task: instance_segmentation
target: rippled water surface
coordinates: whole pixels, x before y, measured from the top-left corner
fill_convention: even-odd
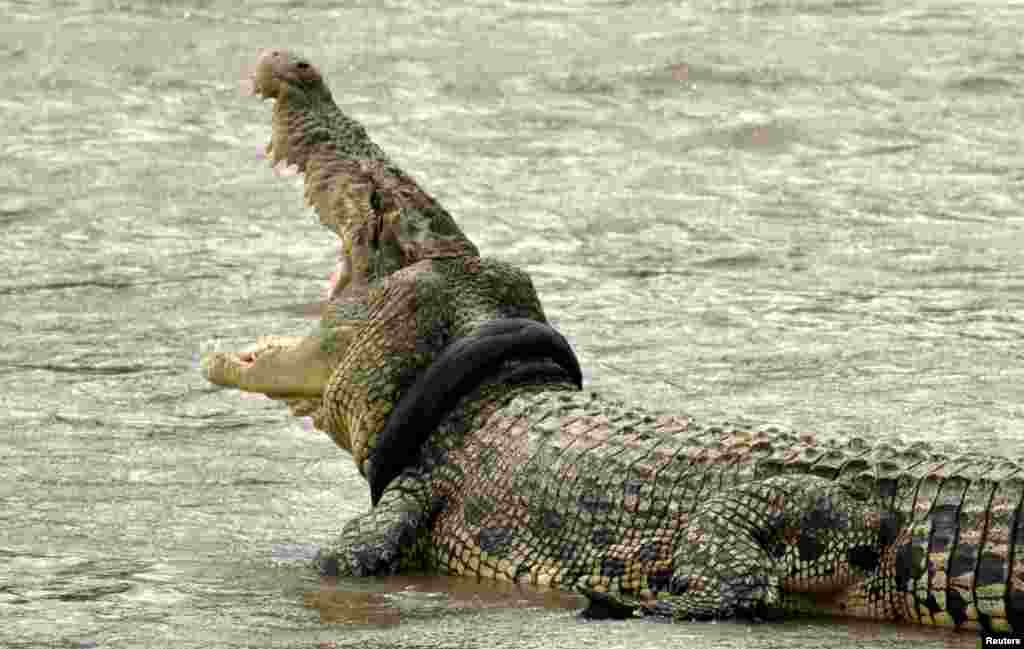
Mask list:
[[[1002,1],[587,2],[413,3],[231,3],[0,3],[0,235],[0,645],[7,647],[698,647],[973,646],[973,638],[886,626],[803,619],[779,625],[595,623],[578,619],[576,597],[437,577],[322,583],[304,563],[319,544],[369,503],[366,489],[347,456],[272,402],[210,387],[195,370],[202,350],[241,348],[261,333],[303,333],[333,260],[334,242],[302,205],[295,179],[275,178],[260,155],[269,133],[269,105],[239,96],[236,81],[258,47],[279,44],[302,50],[321,66],[341,106],[365,123],[384,148],[446,205],[483,252],[530,270],[549,316],[577,348],[589,386],[627,400],[710,418],[742,416],[812,431],[966,442],[980,450],[1020,456],[1024,443],[1024,72],[1024,3]]]

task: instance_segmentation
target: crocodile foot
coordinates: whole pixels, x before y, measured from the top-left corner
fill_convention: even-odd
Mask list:
[[[364,577],[390,575],[409,570],[422,569],[429,522],[432,516],[430,487],[425,479],[410,471],[403,474],[384,490],[382,499],[372,510],[347,522],[340,536],[321,548],[313,563],[321,575],[333,577]]]
[[[621,596],[599,591],[586,587],[577,587],[576,590],[588,598],[588,605],[580,614],[583,618],[600,620],[607,619],[627,619],[642,614],[642,607],[639,603]]]
[[[771,621],[781,619],[784,613],[781,603],[781,593],[778,577],[748,574],[717,577],[676,578],[678,594],[664,597],[642,608],[643,614],[671,617],[675,619],[704,621],[720,619],[737,618],[755,622]]]
[[[755,622],[779,620],[784,616],[778,578],[746,575],[714,578],[704,576],[695,578],[679,577],[674,579],[671,594],[663,594],[654,600],[647,601],[637,600],[619,593],[604,592],[578,585],[575,589],[588,599],[588,605],[581,615],[589,619],[627,619],[639,616],[652,616],[682,620],[701,621],[734,618]]]

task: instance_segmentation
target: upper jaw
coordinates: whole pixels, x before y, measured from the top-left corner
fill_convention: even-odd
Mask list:
[[[259,49],[255,64],[249,70],[249,74],[241,81],[244,94],[257,95],[264,99],[276,98],[279,91],[280,84],[274,77],[268,56],[275,50]]]
[[[309,84],[318,85],[322,80],[319,70],[303,58],[286,50],[275,48],[259,49],[255,64],[247,78],[243,80],[243,86],[247,93],[257,95],[265,99],[269,98],[278,99],[289,86],[297,84]]]

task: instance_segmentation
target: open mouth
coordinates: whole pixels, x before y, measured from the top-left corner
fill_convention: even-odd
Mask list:
[[[335,267],[328,276],[326,285],[323,290],[322,296],[325,301],[330,301],[336,298],[344,287],[341,283],[342,278],[349,276],[348,267],[348,263],[344,254],[343,246],[339,245]]]

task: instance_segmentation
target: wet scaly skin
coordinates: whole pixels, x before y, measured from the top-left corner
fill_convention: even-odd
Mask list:
[[[543,358],[504,365],[461,399],[431,432],[410,435],[410,461],[382,487],[374,508],[348,522],[317,560],[325,574],[363,576],[429,570],[577,589],[592,600],[588,613],[601,618],[649,614],[684,619],[725,618],[773,619],[792,613],[839,615],[967,629],[1024,633],[1024,473],[1016,459],[960,454],[917,444],[817,438],[766,427],[735,424],[702,427],[686,417],[649,414],[579,391],[564,367]],[[359,124],[339,111],[316,66],[285,50],[261,51],[250,84],[257,96],[275,99],[272,140],[266,151],[271,161],[305,174],[305,199],[342,241],[341,264],[318,330],[308,337],[267,339],[250,352],[207,356],[204,369],[210,381],[283,399],[352,454],[360,470],[371,477],[377,438],[402,399],[417,389],[416,380],[454,344],[492,322],[514,318],[547,321],[528,275],[510,265],[482,258],[438,203],[388,160]]]

